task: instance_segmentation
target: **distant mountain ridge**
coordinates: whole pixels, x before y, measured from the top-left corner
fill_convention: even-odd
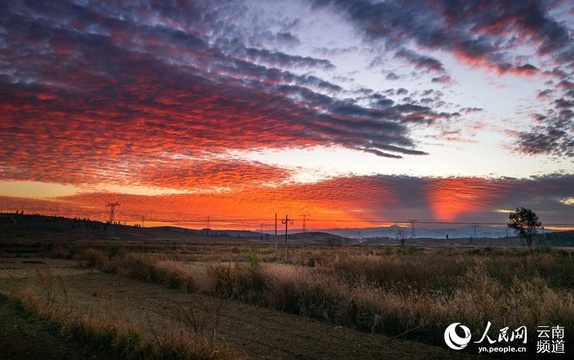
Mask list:
[[[173,226],[148,227],[144,228],[138,225],[112,225],[88,219],[70,218],[33,214],[11,213],[0,213],[0,237],[7,239],[22,239],[39,241],[48,240],[84,240],[97,239],[142,240],[147,241],[162,240],[210,242],[215,241],[246,241],[283,242],[284,232],[279,232],[276,239],[273,233],[244,230],[191,229]],[[431,229],[422,227],[415,227],[415,235],[413,240],[411,228],[395,225],[384,227],[353,229],[331,229],[303,232],[295,230],[288,233],[288,241],[303,244],[311,244],[346,245],[362,243],[398,245],[400,232],[408,245],[469,246],[505,245],[518,246],[522,241],[511,231],[502,226],[477,225],[454,228]],[[561,246],[574,246],[574,231],[563,231],[559,232],[541,231],[536,241],[536,245]]]
[[[353,238],[371,238],[376,237],[397,238],[401,230],[406,238],[431,238],[438,239],[442,238],[446,239],[447,237],[451,239],[464,238],[493,238],[510,237],[514,236],[513,231],[503,226],[481,225],[469,225],[460,227],[438,228],[415,227],[414,236],[412,236],[412,229],[409,227],[403,227],[396,225],[386,227],[382,227],[355,229],[347,229],[343,228],[327,229],[323,231],[342,236]]]

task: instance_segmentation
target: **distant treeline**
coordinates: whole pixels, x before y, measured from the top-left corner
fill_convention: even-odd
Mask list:
[[[25,214],[23,210],[18,210],[14,212],[0,212],[0,222],[8,224],[20,225],[18,224],[34,227],[44,224],[58,225],[61,227],[68,227],[72,230],[83,229],[102,230],[106,230],[109,225],[128,226],[119,222],[113,222],[108,221],[104,222],[85,217],[81,218],[79,217],[69,218],[61,216],[49,215],[44,215],[35,213],[31,214]],[[141,224],[135,224],[134,227],[141,227]]]

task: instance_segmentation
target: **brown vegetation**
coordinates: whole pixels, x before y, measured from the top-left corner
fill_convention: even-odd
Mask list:
[[[368,332],[404,337],[442,345],[442,332],[452,322],[462,322],[475,331],[474,336],[480,336],[488,320],[500,328],[507,325],[514,329],[524,325],[535,335],[537,325],[559,325],[574,329],[574,281],[571,275],[574,270],[573,253],[565,250],[538,249],[534,252],[521,249],[439,249],[405,249],[372,247],[318,248],[300,247],[292,250],[292,264],[277,263],[273,252],[265,247],[228,251],[232,254],[241,253],[244,261],[230,261],[228,252],[210,253],[211,261],[186,268],[193,260],[203,260],[204,255],[187,251],[184,245],[171,255],[123,253],[117,256],[109,256],[100,251],[88,250],[83,254],[89,263],[107,271],[122,273],[141,280],[162,284],[184,291],[196,291],[309,317]],[[215,262],[217,255],[228,262]]]
[[[96,352],[113,358],[130,359],[237,359],[246,357],[226,344],[214,340],[213,331],[211,336],[205,332],[208,324],[197,320],[194,310],[182,307],[174,308],[185,327],[170,331],[158,332],[150,325],[151,331],[145,332],[137,325],[121,314],[124,309],[118,308],[117,304],[107,301],[100,310],[100,315],[85,311],[73,297],[63,277],[53,274],[49,265],[36,270],[36,281],[39,286],[26,286],[9,296],[9,300],[13,306],[30,315],[38,317],[49,322],[50,326],[55,332],[68,341],[75,341],[86,344]],[[87,250],[87,255],[96,256],[97,251]]]

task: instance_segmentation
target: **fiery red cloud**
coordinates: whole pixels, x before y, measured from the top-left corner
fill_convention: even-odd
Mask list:
[[[282,183],[290,181],[290,174],[288,170],[257,163],[240,161],[188,160],[174,160],[159,164],[150,164],[129,175],[130,183],[145,186],[184,190],[193,190],[228,187],[255,186],[264,186],[268,184]]]

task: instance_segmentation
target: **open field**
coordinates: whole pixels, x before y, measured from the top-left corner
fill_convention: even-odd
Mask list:
[[[338,358],[376,358],[383,354],[392,357],[418,358],[421,353],[438,359],[448,355],[445,349],[399,340],[390,342],[388,337],[375,334],[366,334],[346,328],[280,312],[243,304],[237,301],[226,300],[222,306],[217,327],[214,318],[222,298],[195,293],[191,294],[132,279],[126,276],[107,274],[96,270],[79,267],[77,261],[40,258],[4,258],[1,263],[0,272],[2,279],[1,292],[6,296],[21,299],[24,304],[33,307],[43,307],[51,312],[48,318],[59,318],[57,312],[64,308],[70,309],[68,316],[88,317],[92,323],[113,324],[120,326],[137,326],[150,336],[157,334],[168,337],[178,336],[181,330],[187,331],[192,339],[198,334],[210,337],[215,331],[215,341],[234,346],[237,356],[261,359]]]
[[[492,325],[487,334],[499,346],[520,346],[523,341],[498,339],[501,328],[508,327],[508,334],[522,327],[527,329],[526,354],[499,354],[498,358],[536,358],[539,326],[564,327],[564,354],[554,354],[559,359],[573,353],[574,299],[574,252],[567,249],[416,247],[292,245],[286,262],[281,247],[277,253],[274,244],[254,241],[221,240],[198,236],[179,239],[107,240],[72,238],[38,230],[19,237],[13,231],[14,241],[5,236],[0,243],[0,313],[4,324],[12,323],[25,334],[44,334],[48,345],[34,344],[44,350],[59,349],[74,355],[55,355],[51,358],[231,358],[282,359],[455,358],[478,357],[478,346],[489,346],[487,339],[477,345],[489,321]],[[443,334],[448,325],[458,321],[471,329],[473,341],[462,351],[451,350],[445,345]],[[28,358],[31,350],[25,341],[18,347],[18,336],[13,336],[9,347],[2,347],[5,358]]]

